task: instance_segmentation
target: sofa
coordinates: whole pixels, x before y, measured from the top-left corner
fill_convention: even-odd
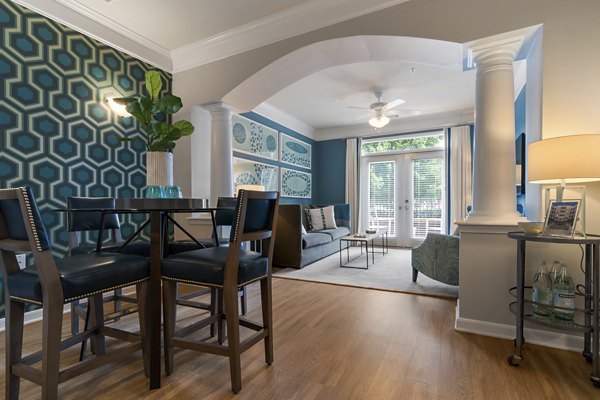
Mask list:
[[[334,215],[337,228],[317,231],[309,231],[304,235],[301,226],[308,227],[305,210],[306,207],[314,208],[318,206],[307,206],[299,204],[280,204],[278,218],[273,260],[273,265],[277,267],[285,267],[302,268],[307,265],[339,251],[340,238],[351,234],[350,219],[350,204],[334,204]]]

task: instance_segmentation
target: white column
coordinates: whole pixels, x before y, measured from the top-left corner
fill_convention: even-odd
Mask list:
[[[210,113],[211,121],[211,141],[210,146],[211,150],[210,169],[210,202],[211,206],[216,206],[218,196],[233,196],[232,136],[231,117],[231,110],[225,103],[220,102],[202,105],[202,107]]]
[[[473,208],[466,219],[466,223],[485,224],[513,224],[522,219],[516,209],[515,144],[514,83],[513,60],[522,43],[522,40],[508,40],[502,42],[470,47],[470,50],[477,69],[476,82],[475,125],[473,188]]]

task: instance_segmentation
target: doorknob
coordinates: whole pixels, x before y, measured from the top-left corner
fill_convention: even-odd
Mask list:
[[[408,210],[409,210],[409,201],[407,198],[405,201],[405,209]]]

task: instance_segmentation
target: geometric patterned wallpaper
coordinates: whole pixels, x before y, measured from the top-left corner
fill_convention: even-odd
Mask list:
[[[59,255],[67,248],[66,216],[50,210],[65,207],[65,198],[70,195],[135,197],[142,195],[141,190],[145,185],[145,148],[138,142],[122,143],[117,138],[119,134],[141,135],[135,118],[119,118],[104,102],[106,95],[126,96],[143,93],[145,71],[156,68],[9,1],[0,0],[0,153],[0,187],[32,186],[50,236],[53,250]],[[131,234],[145,216],[133,215],[124,219],[122,227],[124,237]],[[161,71],[164,91],[170,92],[172,81],[170,74]]]

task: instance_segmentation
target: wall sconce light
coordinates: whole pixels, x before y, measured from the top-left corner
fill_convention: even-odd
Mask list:
[[[114,101],[114,98],[117,96],[111,95],[106,95],[105,100],[109,106],[119,117],[124,118],[131,117],[131,114],[126,110],[126,106],[124,105],[119,104]]]

